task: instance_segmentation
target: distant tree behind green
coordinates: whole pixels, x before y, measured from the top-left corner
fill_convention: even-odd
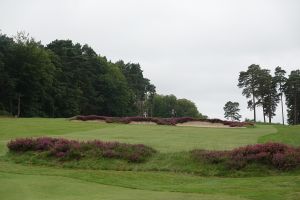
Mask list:
[[[156,117],[162,117],[166,118],[173,117],[189,117],[202,118],[206,118],[206,116],[202,115],[197,109],[196,105],[192,101],[185,99],[177,99],[176,96],[172,95],[155,95],[153,101],[153,116]]]
[[[224,106],[224,116],[226,119],[230,119],[232,121],[236,121],[234,120],[240,121],[241,116],[242,117],[239,113],[240,109],[239,107],[239,103],[237,102],[228,101]]]

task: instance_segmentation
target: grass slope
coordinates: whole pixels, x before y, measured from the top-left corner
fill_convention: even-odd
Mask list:
[[[263,143],[264,142],[273,141],[280,142],[296,146],[299,146],[300,144],[300,127],[299,125],[295,126],[289,126],[277,125],[276,127],[278,131],[276,133],[265,135],[259,138],[259,142]]]

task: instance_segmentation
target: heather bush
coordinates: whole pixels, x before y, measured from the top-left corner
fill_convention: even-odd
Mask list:
[[[145,160],[156,152],[153,148],[146,146],[142,144],[130,144],[115,142],[105,142],[97,140],[92,141],[82,142],[60,138],[53,138],[44,137],[40,138],[35,139],[31,138],[18,139],[10,141],[7,146],[11,152],[18,152],[23,153],[29,151],[42,152],[47,152],[47,155],[57,158],[61,160],[77,160],[83,157],[99,157],[109,158],[124,159],[130,162],[141,162]]]
[[[235,167],[235,163],[237,163],[240,161],[247,163],[259,163],[271,165],[279,169],[285,170],[286,169],[294,168],[300,165],[300,153],[297,148],[292,147],[284,144],[276,143],[265,143],[267,144],[262,144],[250,145],[243,147],[238,148],[232,151],[231,156],[233,167]]]
[[[294,168],[300,166],[300,150],[296,148],[284,144],[276,143],[267,143],[265,144],[261,144],[249,145],[242,147],[237,148],[230,151],[217,151],[195,150],[191,151],[193,158],[197,160],[204,161],[215,164],[218,163],[223,163],[230,168],[235,169],[241,169],[245,167],[250,164],[254,163],[266,165],[274,167],[280,170],[286,170]]]
[[[19,152],[31,151],[35,150],[36,142],[36,141],[29,138],[20,138],[22,139],[17,139],[9,142],[7,145],[7,146],[10,151]]]
[[[58,139],[53,145],[49,152],[50,154],[50,155],[63,159],[78,159],[82,157],[80,150],[80,144],[78,141],[62,139]]]
[[[40,138],[35,139],[27,138],[22,138],[10,141],[7,145],[8,149],[15,152],[36,151],[40,151],[49,150],[54,144],[58,139],[54,138],[46,137],[42,137]]]

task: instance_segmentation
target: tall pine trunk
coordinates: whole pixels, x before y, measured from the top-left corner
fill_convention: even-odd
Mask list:
[[[253,94],[253,103],[254,117],[254,122],[256,122],[256,105],[254,93]]]
[[[269,103],[268,109],[269,115],[269,123],[273,122],[272,121],[272,105],[271,107],[272,101],[271,103],[272,99],[270,94],[269,98],[270,102]]]
[[[282,123],[284,126],[284,114],[283,105],[282,94],[282,92],[280,96],[281,100],[280,98],[281,102],[281,106],[282,118]]]
[[[21,110],[20,112],[21,106],[21,96],[22,95],[18,94],[18,102],[17,111],[17,115],[18,119],[20,115]]]
[[[266,123],[265,112],[265,108],[263,104],[263,115],[264,123]]]
[[[297,112],[297,98],[295,94],[294,105],[294,124],[295,126],[298,122],[296,121],[298,121]]]

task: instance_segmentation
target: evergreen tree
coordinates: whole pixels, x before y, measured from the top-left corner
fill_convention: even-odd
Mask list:
[[[276,84],[276,85],[278,88],[280,98],[281,106],[282,123],[284,125],[285,122],[284,117],[283,99],[283,96],[284,86],[287,80],[285,76],[286,72],[286,71],[282,69],[282,68],[278,66],[277,68],[276,66],[274,80]]]
[[[225,105],[223,109],[224,109],[224,117],[227,119],[231,119],[231,121],[236,121],[234,120],[240,121],[241,116],[242,117],[239,113],[240,109],[239,108],[239,104],[238,102],[234,102],[228,101]]]
[[[258,100],[257,104],[261,105],[263,109],[263,114],[264,122],[266,122],[265,117],[266,116],[268,116],[270,124],[274,115],[275,117],[275,113],[279,98],[276,88],[276,84],[275,79],[271,76],[270,71],[271,70],[265,69],[261,69],[259,73],[258,80],[258,88],[257,92],[258,96]]]
[[[261,69],[259,65],[258,65],[253,64],[249,66],[247,71],[244,71],[240,72],[238,82],[238,86],[239,88],[243,88],[242,94],[248,98],[252,98],[252,100],[248,101],[248,107],[252,110],[254,111],[254,122],[256,122],[256,108],[257,104],[256,99],[258,96],[257,92],[258,90],[259,84],[258,79]]]
[[[286,97],[286,103],[288,110],[287,109],[288,119],[289,124],[299,124],[300,122],[299,118],[300,116],[300,70],[294,70],[296,71],[291,71],[291,72],[284,86],[284,93]]]

